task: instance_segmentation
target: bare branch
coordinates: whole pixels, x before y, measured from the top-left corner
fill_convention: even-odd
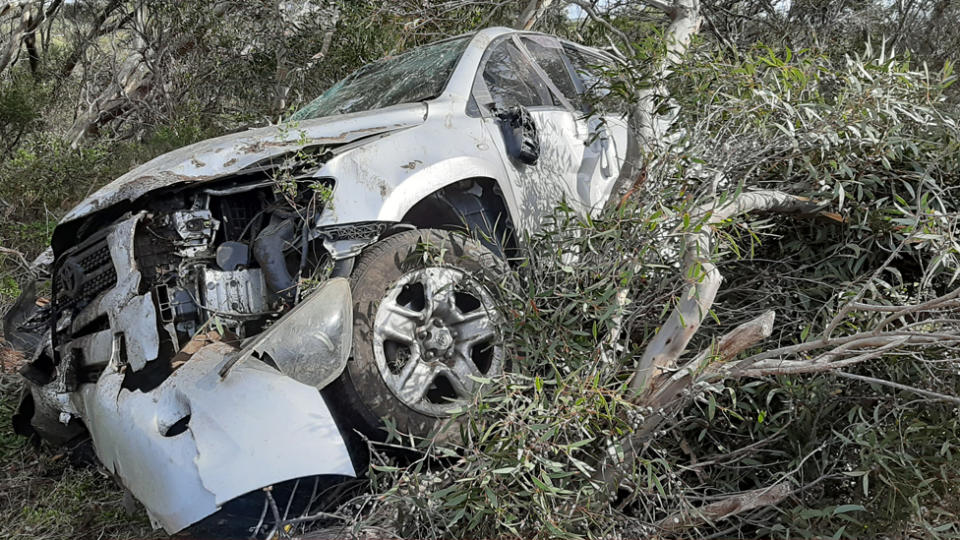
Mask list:
[[[20,251],[0,246],[0,254],[9,255],[15,257],[22,267],[31,273],[34,273],[31,265]]]
[[[841,371],[833,372],[838,376],[872,384],[876,384],[914,393],[920,395],[936,400],[960,404],[960,398],[910,386],[895,382],[871,377],[853,374]]]
[[[571,0],[571,4],[575,5],[582,9],[590,19],[604,27],[604,29],[617,37],[621,41],[621,45],[625,48],[631,56],[635,56],[636,52],[633,46],[631,39],[619,29],[614,26],[607,20],[599,15],[592,4],[583,0]]]
[[[721,375],[732,377],[757,377],[777,375],[805,374],[835,370],[881,356],[883,353],[906,344],[910,338],[905,336],[888,336],[874,340],[863,339],[860,343],[854,345],[846,344],[811,360],[780,360],[763,362],[741,368],[740,363],[725,368]],[[866,347],[868,343],[872,346],[884,340],[885,344],[861,354],[839,360],[831,360],[848,351],[859,350],[858,345]]]
[[[721,500],[696,509],[692,513],[678,512],[660,521],[657,526],[664,532],[675,532],[705,523],[713,522],[728,518],[747,511],[762,507],[776,505],[789,496],[794,491],[786,481],[782,481],[769,487],[749,491],[730,496]]]
[[[549,7],[553,4],[554,0],[530,0],[527,6],[518,18],[515,27],[525,30],[531,30],[535,25],[543,16]]]

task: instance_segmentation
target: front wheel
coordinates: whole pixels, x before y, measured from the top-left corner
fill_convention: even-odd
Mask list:
[[[381,426],[384,419],[392,420],[400,432],[427,436],[437,423],[469,403],[480,387],[475,378],[497,376],[504,370],[504,349],[500,336],[496,280],[504,277],[508,270],[506,263],[477,241],[453,232],[427,229],[408,231],[389,237],[366,249],[361,255],[351,278],[354,302],[354,332],[352,357],[336,385],[349,408],[356,413],[368,429]]]

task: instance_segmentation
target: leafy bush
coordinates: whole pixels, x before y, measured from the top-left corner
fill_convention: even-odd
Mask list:
[[[871,537],[900,533],[934,537],[960,533],[956,518],[958,403],[919,392],[960,395],[953,342],[922,349],[902,348],[870,362],[845,368],[843,378],[831,373],[723,381],[692,389],[692,399],[679,411],[652,411],[629,402],[624,391],[635,361],[680,292],[679,256],[683,234],[700,227],[688,219],[694,204],[753,188],[774,188],[820,200],[838,216],[824,222],[769,215],[723,225],[716,259],[726,279],[714,311],[691,350],[705,350],[721,332],[770,308],[779,313],[774,337],[743,354],[805,342],[821,334],[849,299],[881,305],[918,303],[953,290],[957,266],[956,188],[959,176],[957,113],[942,97],[953,78],[949,64],[939,73],[911,69],[909,63],[882,56],[843,59],[840,66],[817,54],[761,49],[737,62],[704,56],[673,79],[684,133],[666,155],[653,156],[641,202],[584,222],[560,208],[551,226],[529,241],[518,273],[521,281],[503,310],[511,324],[505,336],[516,373],[485,383],[489,391],[448,428],[459,436],[414,442],[397,433],[391,445],[416,445],[420,454],[411,462],[375,447],[370,494],[341,509],[357,527],[385,527],[403,536],[647,537],[697,513],[696,507],[785,481],[792,488],[789,498],[723,520],[696,522],[674,533],[698,537]],[[623,489],[611,494],[596,470],[649,415],[668,415],[631,464]],[[844,336],[870,330],[882,314],[867,312],[845,317],[834,331]],[[953,311],[940,320],[919,318],[916,329],[954,335],[958,327]],[[903,382],[899,388],[871,381]]]

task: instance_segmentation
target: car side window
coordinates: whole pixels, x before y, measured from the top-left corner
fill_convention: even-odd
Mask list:
[[[554,85],[573,106],[579,110],[585,110],[582,103],[581,96],[576,87],[566,60],[563,55],[558,40],[544,36],[521,36],[521,41],[535,61],[546,74]]]
[[[482,74],[475,87],[473,96],[477,103],[486,106],[493,104],[499,109],[519,105],[527,107],[554,105],[553,100],[546,84],[541,80],[518,47],[509,39],[503,39],[499,43],[495,43],[488,51]]]
[[[609,80],[603,73],[603,68],[611,63],[607,59],[565,42],[563,48],[571,62],[584,88],[583,101],[588,109],[602,103],[607,108],[620,109],[622,105],[612,98]]]

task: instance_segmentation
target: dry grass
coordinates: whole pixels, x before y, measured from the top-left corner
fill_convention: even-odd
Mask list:
[[[9,540],[22,539],[128,539],[157,538],[165,536],[161,531],[153,531],[142,508],[138,507],[132,515],[125,513],[122,489],[98,467],[72,465],[65,453],[49,448],[35,449],[23,438],[12,433],[11,418],[17,406],[21,383],[19,376],[11,372],[15,359],[7,354],[0,370],[0,490],[0,538]]]

